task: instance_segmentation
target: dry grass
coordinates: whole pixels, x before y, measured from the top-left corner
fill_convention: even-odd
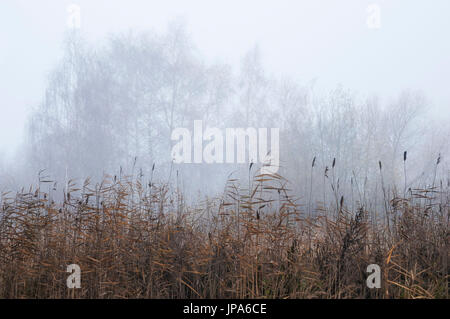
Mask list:
[[[80,188],[70,182],[64,190],[64,199],[54,201],[57,191],[42,192],[51,182],[41,180],[39,188],[15,194],[2,194],[0,216],[0,298],[448,298],[448,237],[449,191],[445,189],[412,190],[408,199],[396,198],[386,199],[387,212],[367,211],[363,206],[352,212],[347,210],[342,200],[335,208],[321,207],[314,214],[304,213],[286,189],[287,182],[280,176],[256,176],[248,189],[239,189],[231,179],[222,198],[199,204],[199,209],[186,207],[181,195],[166,185],[143,184],[138,177],[106,177],[103,183],[92,186],[88,180]],[[373,263],[380,265],[383,273],[381,289],[368,289],[366,285],[366,267]],[[68,289],[66,267],[74,263],[80,265],[82,272],[82,289]]]

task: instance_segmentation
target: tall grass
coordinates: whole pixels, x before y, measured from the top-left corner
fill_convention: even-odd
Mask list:
[[[339,202],[332,164],[332,171],[336,204],[319,206],[311,215],[311,202],[306,213],[287,188],[289,183],[280,175],[255,175],[246,190],[239,187],[236,180],[229,180],[223,196],[192,208],[187,207],[178,188],[167,184],[143,183],[142,176],[106,176],[101,184],[92,185],[89,180],[78,186],[71,180],[66,184],[62,200],[55,200],[56,186],[49,181],[40,179],[38,188],[31,188],[15,194],[5,193],[1,195],[0,210],[0,298],[448,298],[448,251],[449,185],[427,189],[412,189],[408,199],[385,193],[385,212],[370,211],[356,203],[351,204],[355,211],[346,208],[343,196]],[[366,284],[367,265],[379,264],[382,272],[382,289],[369,289]],[[68,289],[66,268],[70,263],[81,266],[81,289]]]

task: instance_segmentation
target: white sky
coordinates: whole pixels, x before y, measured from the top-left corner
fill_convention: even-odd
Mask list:
[[[305,83],[316,78],[320,88],[331,89],[340,83],[350,89],[366,94],[376,93],[388,98],[407,88],[422,90],[436,109],[432,112],[450,120],[450,0],[421,1],[407,0],[380,0],[376,1],[358,0],[270,0],[158,0],[72,0],[0,0],[0,153],[11,153],[20,143],[28,110],[34,105],[38,104],[45,89],[46,77],[61,54],[62,42],[68,16],[67,6],[73,2],[81,7],[81,30],[91,40],[100,39],[111,32],[133,29],[163,31],[169,21],[181,16],[187,22],[188,30],[199,50],[210,61],[220,61],[236,65],[247,50],[258,43],[262,51],[265,68],[271,73],[289,75]],[[369,29],[366,23],[368,15],[367,8],[370,3],[378,4],[381,9],[381,29]]]

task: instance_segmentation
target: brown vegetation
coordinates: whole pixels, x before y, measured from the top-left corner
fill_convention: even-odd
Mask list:
[[[200,203],[198,208],[188,208],[180,193],[166,185],[144,184],[139,177],[106,177],[103,183],[92,186],[88,180],[79,188],[69,181],[62,200],[51,199],[56,193],[51,186],[46,194],[41,190],[52,182],[40,180],[40,188],[16,194],[2,194],[0,216],[0,298],[448,298],[448,232],[449,198],[448,185],[426,190],[410,190],[408,199],[393,197],[387,200],[382,213],[361,206],[354,212],[347,210],[344,197],[334,205],[318,205],[314,214],[305,214],[286,188],[287,182],[280,176],[260,176],[256,176],[248,189],[239,188],[232,179],[228,182],[223,198]],[[366,287],[367,265],[379,264],[383,272],[381,289],[370,289]],[[81,289],[68,289],[66,266],[74,263],[81,265]]]

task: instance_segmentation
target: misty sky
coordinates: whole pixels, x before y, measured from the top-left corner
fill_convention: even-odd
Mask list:
[[[304,83],[315,79],[319,89],[328,90],[341,83],[347,88],[366,94],[379,94],[388,99],[406,88],[423,90],[433,106],[432,114],[449,119],[450,101],[450,0],[421,1],[403,0],[380,0],[376,1],[354,0],[269,1],[253,0],[238,1],[194,0],[183,1],[93,0],[64,1],[59,0],[0,0],[0,153],[9,153],[17,147],[22,138],[23,128],[28,110],[39,102],[45,89],[46,77],[62,54],[62,40],[67,27],[67,6],[73,2],[81,7],[81,32],[91,41],[102,39],[110,32],[125,31],[130,29],[164,31],[169,21],[179,18],[185,21],[190,35],[201,53],[211,62],[217,61],[238,65],[246,51],[258,44],[262,52],[265,69],[276,75],[285,74]],[[367,8],[370,3],[378,4],[381,9],[381,29],[369,29],[366,23],[368,15]]]

